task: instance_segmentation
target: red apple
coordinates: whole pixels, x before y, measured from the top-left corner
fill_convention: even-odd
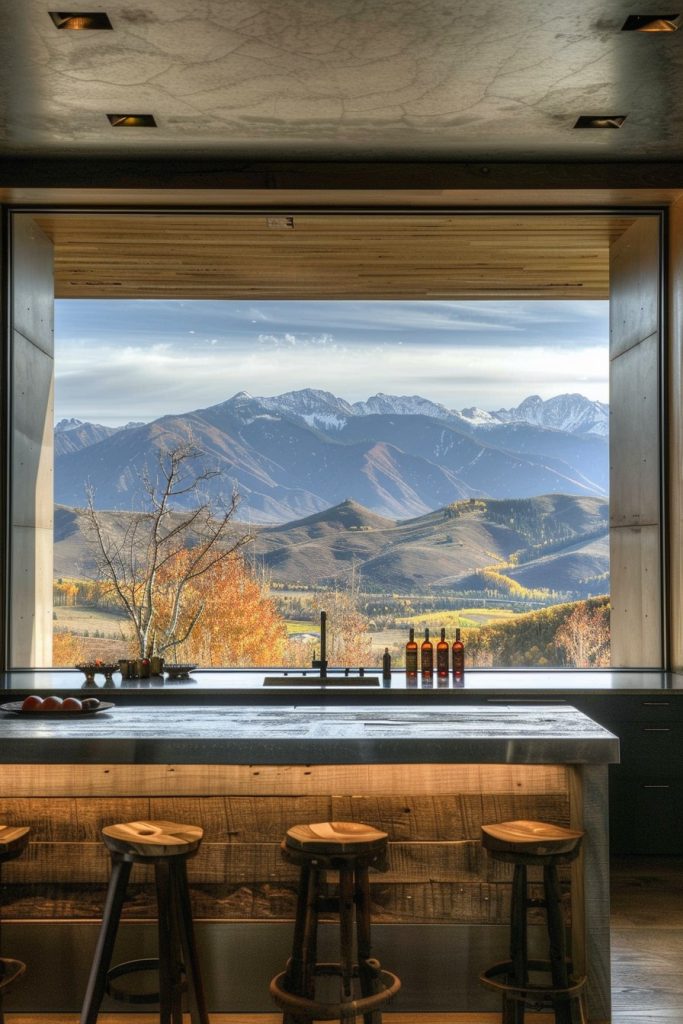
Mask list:
[[[21,710],[27,712],[41,710],[43,705],[43,699],[37,695],[28,695],[21,704]]]
[[[68,697],[63,700],[61,707],[61,710],[66,711],[78,712],[82,711],[83,707],[81,700],[75,697]]]
[[[63,702],[61,698],[55,695],[50,695],[43,700],[41,710],[46,711],[52,711],[61,709]]]

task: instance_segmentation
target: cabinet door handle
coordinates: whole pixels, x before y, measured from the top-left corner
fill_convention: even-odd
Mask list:
[[[643,732],[669,732],[671,731],[670,727],[643,727]]]
[[[670,789],[670,784],[643,784],[642,788],[647,789]]]
[[[643,701],[641,706],[652,707],[666,707],[670,706],[671,702],[667,701]]]
[[[559,704],[567,705],[567,700],[559,698],[547,698],[512,697],[510,698],[486,698],[486,703],[515,704],[529,704],[536,705]]]

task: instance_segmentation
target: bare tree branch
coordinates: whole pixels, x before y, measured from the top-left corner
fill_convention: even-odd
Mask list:
[[[194,464],[204,454],[191,440],[165,452],[160,452],[155,477],[145,465],[141,475],[147,508],[132,514],[122,531],[107,525],[107,516],[96,508],[94,491],[89,484],[86,488],[85,520],[88,539],[94,551],[99,577],[108,582],[131,623],[140,657],[158,655],[188,639],[203,613],[204,605],[188,585],[252,540],[248,532],[233,536],[230,525],[240,500],[235,490],[218,515],[207,498],[200,491],[200,486],[217,475],[216,471]],[[197,503],[187,511],[183,507],[192,496]]]

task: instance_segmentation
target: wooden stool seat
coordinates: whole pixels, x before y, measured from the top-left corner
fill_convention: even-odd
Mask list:
[[[297,1024],[301,1021],[344,1019],[363,1015],[366,1024],[380,1024],[379,1007],[387,1002],[399,989],[401,983],[397,976],[386,970],[371,956],[369,867],[387,870],[387,834],[367,825],[353,822],[323,822],[292,826],[280,846],[283,859],[300,867],[300,873],[292,950],[286,969],[271,980],[270,991],[275,1003],[284,1010],[283,1024]],[[337,913],[339,920],[339,961],[335,963],[320,963],[317,951],[318,920],[320,911]],[[325,1002],[316,997],[316,979],[323,974],[339,977],[339,1002]],[[337,892],[333,895],[328,894],[327,871],[338,874]]]
[[[186,857],[196,852],[203,838],[203,830],[197,826],[156,820],[120,823],[104,827],[102,831],[103,841],[109,850],[137,862],[157,858],[180,856]]]
[[[490,967],[480,975],[481,982],[501,995],[503,1004],[502,1024],[524,1024],[526,1007],[535,1010],[544,1007],[553,1007],[556,1024],[586,1024],[582,993],[586,978],[573,976],[571,963],[567,957],[565,929],[557,867],[575,859],[580,851],[583,832],[544,822],[518,820],[482,826],[482,843],[493,859],[514,864],[510,926],[510,959]],[[546,908],[549,951],[549,960],[528,959],[527,910],[531,906]],[[527,888],[527,867],[542,867],[544,899],[529,899]]]
[[[30,827],[16,826],[0,825],[0,861],[7,861],[12,859],[21,855],[28,843],[30,831]]]
[[[196,946],[185,863],[198,852],[204,832],[197,826],[165,821],[136,821],[105,826],[101,835],[111,857],[111,874],[101,926],[80,1017],[81,1024],[95,1024],[105,992],[115,999],[130,1003],[159,1003],[161,1022],[176,1022],[182,1020],[182,992],[189,991],[192,1024],[209,1024]],[[148,864],[154,866],[158,919],[158,958],[148,958],[110,966],[129,877],[134,864]],[[127,974],[158,971],[158,992],[132,994],[115,983]]]
[[[577,854],[584,833],[556,825],[537,821],[519,820],[494,824],[482,825],[482,844],[495,858],[497,854],[519,855],[524,858],[571,855]]]
[[[0,864],[15,859],[23,853],[27,846],[31,829],[29,827],[0,824]],[[8,957],[0,956],[0,995],[13,984],[15,980],[25,973],[26,965],[21,961]],[[0,1024],[4,1021],[2,1004],[0,1000]]]
[[[333,867],[336,860],[350,858],[381,871],[386,871],[387,834],[377,828],[354,821],[319,821],[315,824],[295,825],[288,830],[282,845],[283,858],[299,865],[309,858],[315,860],[319,863],[327,862],[328,866]]]

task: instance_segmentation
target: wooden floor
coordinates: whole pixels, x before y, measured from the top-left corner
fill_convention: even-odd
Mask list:
[[[612,948],[613,1024],[683,1024],[683,858],[634,858],[612,863]],[[384,1013],[386,1024],[500,1024],[500,1014],[429,1014]],[[6,1024],[77,1024],[78,1014],[5,1014]],[[276,1014],[211,1014],[211,1024],[280,1024],[282,1018]],[[127,1014],[101,1014],[98,1024],[157,1024],[159,1018],[153,1014]],[[527,1014],[528,1024],[551,1024],[553,1017],[545,1014]]]

